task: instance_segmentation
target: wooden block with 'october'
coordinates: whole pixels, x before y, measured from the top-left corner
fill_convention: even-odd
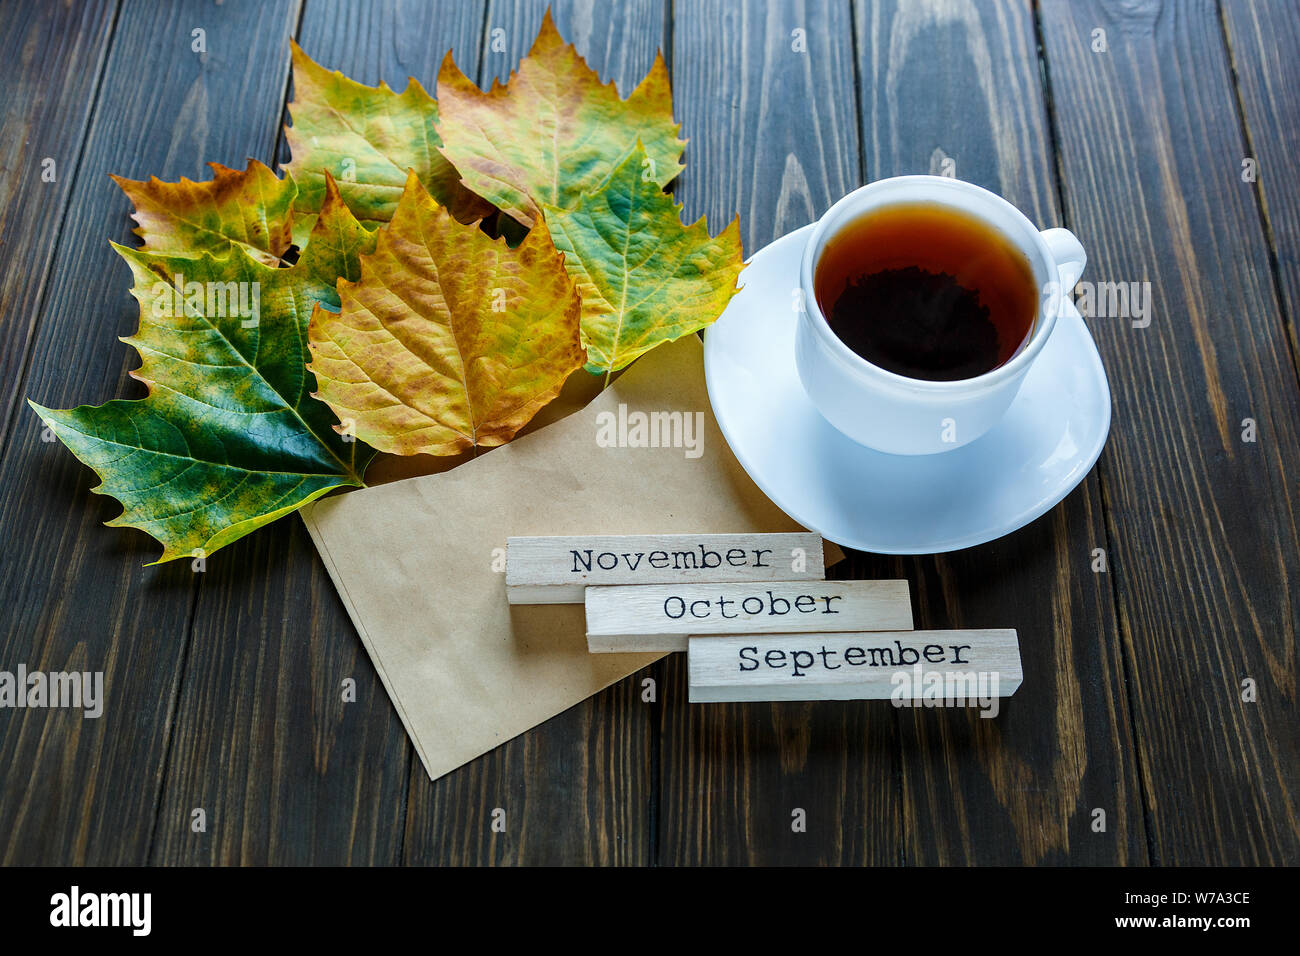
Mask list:
[[[905,580],[845,581],[642,585],[587,588],[585,603],[589,652],[686,651],[689,635],[836,631],[911,630],[912,617],[908,585]]]
[[[580,536],[516,537],[508,538],[506,572],[507,595],[510,604],[582,603],[587,585],[631,585],[685,582],[791,581],[824,579],[823,543],[820,535],[809,533],[727,534],[586,535]]]
[[[1016,630],[1009,629],[990,630],[910,631],[887,633],[794,634],[690,637],[688,650],[689,702],[892,699],[901,704],[975,703],[1012,695],[1023,680]]]

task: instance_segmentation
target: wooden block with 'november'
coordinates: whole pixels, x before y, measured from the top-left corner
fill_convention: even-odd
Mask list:
[[[690,637],[688,650],[689,702],[892,699],[903,705],[972,704],[1012,695],[1023,680],[1016,630],[1009,629],[990,630],[910,631],[887,633],[798,634]]]
[[[507,542],[506,579],[508,601],[513,604],[582,603],[587,585],[631,585],[683,582],[711,582],[824,580],[823,542],[819,535],[810,533],[728,534],[587,535],[583,536],[510,537]]]
[[[908,585],[905,580],[845,581],[642,585],[587,588],[585,604],[589,652],[686,651],[688,635],[830,631],[911,630],[912,617]]]

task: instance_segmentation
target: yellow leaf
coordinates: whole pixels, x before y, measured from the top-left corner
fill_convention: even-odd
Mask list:
[[[517,249],[457,221],[431,198],[412,172],[389,226],[379,234],[375,253],[362,257],[360,281],[339,283],[340,313],[317,307],[309,327],[309,345],[319,390],[314,394],[332,408],[341,421],[353,422],[356,436],[377,449],[398,454],[451,455],[475,446],[502,445],[558,394],[566,378],[584,363],[579,330],[580,298],[545,228],[531,231]]]

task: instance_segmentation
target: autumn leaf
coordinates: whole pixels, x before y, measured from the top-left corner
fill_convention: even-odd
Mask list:
[[[449,54],[443,61],[437,84],[443,154],[462,174],[466,186],[530,228],[539,219],[543,203],[569,209],[582,195],[595,189],[638,137],[646,145],[648,177],[662,187],[678,176],[684,142],[678,136],[680,126],[673,122],[668,74],[662,55],[657,56],[649,74],[624,102],[612,83],[606,84],[560,36],[548,11],[531,51],[504,86],[495,80],[489,92],[483,92],[456,67]]]
[[[374,238],[353,217],[328,179],[322,211],[302,259],[291,268],[269,268],[237,245],[223,258],[205,254],[192,258],[114,247],[131,268],[141,317],[137,333],[123,340],[137,349],[143,364],[131,374],[148,385],[148,397],[57,411],[30,403],[48,426],[103,481],[94,491],[118,498],[125,511],[109,525],[137,527],[156,537],[165,547],[159,562],[211,552],[343,485],[359,485],[373,451],[336,433],[329,409],[309,396],[314,384],[305,367],[307,326],[315,303],[336,304],[335,279],[359,276],[359,254],[373,248]]]
[[[573,210],[544,206],[547,226],[582,294],[582,334],[588,352],[587,371],[609,375],[658,345],[706,327],[719,316],[736,290],[736,280],[743,267],[738,221],[733,221],[717,238],[711,238],[704,217],[691,226],[682,226],[679,206],[654,182],[643,176],[645,153],[639,142],[596,191],[582,197]]]
[[[299,188],[296,210],[308,225],[320,208],[324,196],[326,171],[334,176],[349,208],[363,224],[384,224],[391,219],[406,182],[408,170],[413,169],[426,189],[464,223],[480,219],[492,212],[493,207],[461,186],[459,174],[439,151],[438,105],[413,77],[400,95],[383,83],[371,88],[313,62],[294,42],[292,46],[294,98],[289,105],[292,124],[284,130],[293,156],[286,169]]]
[[[412,173],[390,225],[380,233],[374,253],[363,258],[359,282],[340,281],[341,312],[317,308],[308,332],[319,397],[343,420],[354,420],[357,436],[380,450],[400,454],[450,455],[476,446],[489,447],[505,443],[559,392],[566,378],[584,363],[579,332],[580,299],[547,232],[533,229],[516,248],[456,221],[432,199]]]
[[[243,171],[209,162],[215,176],[210,180],[197,182],[184,178],[172,184],[153,177],[143,182],[111,176],[134,205],[135,233],[143,240],[143,251],[197,256],[205,253],[222,258],[235,246],[259,262],[276,266],[292,244],[292,206],[298,190],[291,180],[278,178],[271,169],[252,159]]]

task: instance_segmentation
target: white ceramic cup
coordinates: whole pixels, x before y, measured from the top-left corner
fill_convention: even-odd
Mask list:
[[[996,194],[972,184],[944,177],[916,175],[884,179],[859,188],[835,203],[817,223],[803,253],[800,274],[803,307],[796,328],[795,357],[799,377],[813,404],[830,423],[852,440],[879,451],[903,455],[931,454],[951,450],[978,439],[1002,418],[1054,328],[1066,294],[1075,286],[1086,265],[1086,253],[1077,238],[1065,228],[1040,231],[1014,206]],[[1029,263],[1042,295],[1030,340],[1005,364],[977,377],[951,381],[931,381],[911,378],[877,367],[851,350],[832,330],[816,299],[813,280],[819,259],[829,240],[852,222],[874,210],[901,203],[935,204],[958,210],[985,222],[1019,249]]]

